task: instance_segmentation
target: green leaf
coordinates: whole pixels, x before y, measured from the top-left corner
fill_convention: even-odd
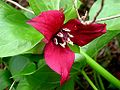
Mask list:
[[[41,12],[49,10],[59,10],[59,6],[60,0],[30,0],[28,1],[31,7],[37,16],[40,12]]]
[[[73,0],[61,0],[61,7],[62,7],[66,10],[64,11],[65,15],[65,22],[69,21],[68,20],[77,18],[76,10],[75,9],[73,4]],[[77,8],[79,8],[81,4],[80,0],[76,0],[75,4],[77,5]],[[69,3],[69,4],[68,5],[68,3]]]
[[[10,85],[10,73],[6,70],[1,70],[0,68],[0,90],[4,90],[6,88]]]
[[[13,78],[18,79],[22,76],[24,75],[28,75],[34,72],[36,68],[35,64],[28,59],[27,57],[21,56],[20,55],[18,56],[12,57],[10,60],[9,64],[9,68]]]
[[[69,80],[62,86],[57,88],[57,90],[74,90],[74,82],[73,78],[69,78],[71,79]]]
[[[107,31],[107,33],[98,38],[94,40],[90,43],[87,45],[81,48],[85,50],[88,55],[92,57],[93,56],[101,49],[107,44],[117,35],[120,33],[120,31],[116,30],[112,31]]]
[[[74,52],[76,53],[80,53],[80,49],[79,46],[74,44],[75,45],[68,44],[69,48]]]
[[[54,90],[58,85],[59,87],[60,82],[59,84],[60,80],[59,82],[60,78],[58,74],[57,74],[47,66],[45,64],[44,66],[40,68],[34,73],[30,75],[26,76],[27,80],[29,83],[32,89],[33,90],[33,89],[36,90],[49,90],[47,89],[51,90]]]
[[[105,3],[103,8],[101,12],[98,17],[100,19],[101,18],[105,18],[106,17],[115,15],[120,14],[120,0],[105,0]],[[110,30],[120,30],[120,18],[115,18],[117,19],[113,19],[101,22],[102,23],[106,23],[107,25],[107,29]],[[92,20],[100,7],[101,1],[102,0],[97,0],[95,4],[93,6],[90,11],[90,19]]]
[[[35,14],[28,12],[24,10],[21,10],[21,11],[26,17],[30,19],[36,16],[35,15]],[[27,9],[31,10],[30,6],[29,8],[28,6]]]
[[[22,79],[21,79],[18,85],[16,90],[32,90],[31,87],[25,78],[24,78]]]
[[[41,68],[45,66],[46,64],[45,60],[43,58],[39,60],[38,64],[37,64],[39,68]]]
[[[39,43],[33,48],[25,52],[26,53],[28,53],[31,54],[29,53],[34,54],[42,54],[44,50],[45,44],[45,43],[41,41],[40,43]]]
[[[24,52],[31,49],[32,48],[39,42],[43,39],[43,36],[36,30],[31,26],[27,24],[26,23],[28,19],[19,11],[18,11],[10,6],[6,4],[1,1],[0,2],[0,7],[1,5],[0,10],[0,57],[4,57],[11,56],[23,53]]]
[[[35,13],[37,15],[42,12],[44,11],[51,10],[60,10],[60,8],[63,8],[64,10],[65,15],[66,19],[66,21],[64,22],[66,22],[70,19],[76,18],[77,17],[76,12],[73,5],[73,0],[30,0],[28,1],[31,7]],[[78,5],[77,6],[79,7],[81,3],[80,2],[79,0],[76,0],[76,2]]]

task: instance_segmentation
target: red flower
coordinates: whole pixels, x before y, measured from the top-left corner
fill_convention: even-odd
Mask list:
[[[28,24],[32,25],[35,28],[45,36],[44,41],[46,44],[45,48],[44,49],[44,54],[45,60],[47,64],[50,68],[56,72],[61,75],[60,85],[61,84],[62,84],[67,80],[69,79],[69,74],[73,63],[75,58],[75,56],[74,52],[71,51],[67,45],[69,43],[73,44],[72,43],[76,44],[80,46],[82,46],[88,43],[94,39],[98,37],[106,32],[106,25],[104,24],[92,24],[86,25],[82,24],[79,20],[75,19],[73,19],[69,21],[65,24],[63,24],[64,20],[64,14],[61,12],[57,10],[52,10],[44,12],[43,12],[38,16],[28,21]]]

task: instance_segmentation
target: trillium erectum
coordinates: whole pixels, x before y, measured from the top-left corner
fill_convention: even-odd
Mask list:
[[[44,35],[44,41],[46,44],[45,48],[44,49],[44,56],[46,63],[49,67],[60,75],[61,75],[61,77],[60,84],[62,85],[65,81],[69,79],[69,76],[71,68],[75,58],[75,56],[74,52],[70,50],[70,48],[66,45],[69,44],[76,44],[80,46],[86,45],[88,43],[94,39],[100,36],[106,32],[106,25],[104,24],[98,24],[94,23],[86,25],[82,24],[79,20],[75,19],[73,19],[69,21],[65,24],[64,23],[64,14],[61,12],[57,10],[49,10],[51,11],[47,11],[43,12],[38,16],[28,21],[27,23],[31,25],[41,33]]]

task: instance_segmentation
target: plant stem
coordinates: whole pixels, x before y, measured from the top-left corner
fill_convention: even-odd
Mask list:
[[[113,19],[120,18],[120,14],[116,15],[103,18],[98,19],[97,18],[95,22],[99,22],[109,20]],[[86,21],[88,24],[93,22],[91,21]]]
[[[84,52],[81,50],[81,53],[84,57],[85,55],[86,61],[94,70],[95,70],[102,76],[106,79],[112,84],[118,88],[120,88],[120,81],[111,74],[105,69],[96,62],[89,56]]]
[[[116,15],[104,18],[97,19],[95,22],[106,21],[104,20],[109,20],[113,19],[118,18],[120,17],[120,14]]]
[[[81,72],[85,78],[92,87],[94,90],[98,90],[96,87],[87,75],[83,69]]]
[[[25,8],[16,2],[11,0],[6,0],[6,2],[9,2],[13,4],[21,9],[31,13],[34,14],[34,12],[30,10]]]
[[[101,90],[105,90],[102,80],[99,74],[97,75],[98,77],[99,82],[101,89]]]
[[[76,3],[78,2],[75,0],[73,0],[73,4],[76,11],[77,16],[80,21],[80,22],[84,22],[83,21],[80,16],[78,11]]]
[[[98,88],[99,89],[100,89],[99,86],[97,78],[97,74],[95,70],[94,72],[94,76],[95,84]]]
[[[93,24],[95,22],[98,15],[99,15],[103,8],[104,4],[104,0],[102,0],[101,3],[100,9],[99,10],[96,14],[92,22]]]
[[[9,90],[12,90],[14,85],[16,81],[14,81],[10,87]]]

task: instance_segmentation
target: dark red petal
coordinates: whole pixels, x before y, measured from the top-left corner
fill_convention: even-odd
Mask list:
[[[74,43],[79,45],[80,46],[86,45],[87,44],[94,39],[100,36],[106,32],[106,24],[98,24],[94,23],[86,25],[84,25],[77,20],[73,19],[75,20],[71,20],[65,24],[63,28],[67,28],[71,30],[71,34],[75,37],[70,39],[74,42]]]
[[[61,12],[57,10],[51,10],[43,12],[40,14],[40,15],[28,21],[27,23],[31,25],[44,35],[46,40],[49,41],[52,37],[52,36],[58,32],[60,28],[63,24],[64,20],[64,14]]]
[[[45,60],[49,67],[56,72],[61,75],[60,85],[61,84],[62,85],[65,81],[69,79],[69,74],[73,63],[75,58],[75,55],[74,54],[68,47],[64,48],[60,46],[55,45],[53,42],[48,42],[50,43],[46,44],[45,48],[44,51],[45,49],[44,54]]]

